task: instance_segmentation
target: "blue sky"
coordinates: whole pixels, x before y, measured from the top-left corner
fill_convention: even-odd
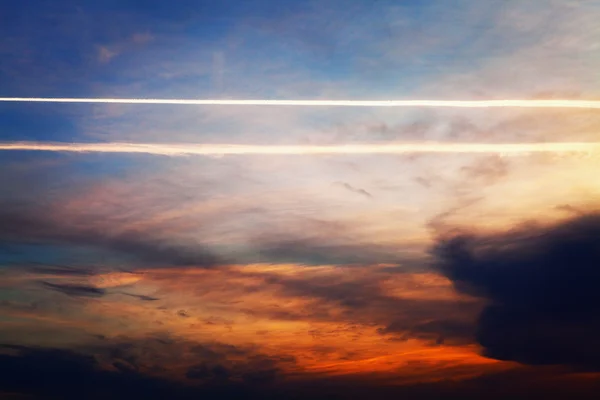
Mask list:
[[[136,2],[37,2],[34,8],[24,2],[11,4],[4,15],[2,52],[4,60],[1,81],[4,96],[92,97],[281,98],[464,98],[529,97],[558,95],[583,96],[597,88],[596,66],[599,49],[590,43],[596,29],[593,18],[597,9],[595,2],[576,3],[550,2],[548,6],[537,8],[526,2],[495,2],[479,5],[469,1],[421,2],[332,2],[289,2],[284,5],[267,1],[235,2],[215,6],[212,2],[184,2],[174,9],[159,1],[140,8]],[[43,123],[48,140],[86,139],[88,126],[72,129],[79,119],[89,119],[89,106],[24,106],[2,105],[0,112],[11,113],[7,139],[16,139],[22,131],[25,139],[39,139],[39,124]],[[337,119],[328,113],[317,127],[321,129],[354,118],[344,113]],[[142,119],[157,111],[154,107],[132,113]],[[308,114],[306,123],[313,129],[315,117]],[[111,131],[124,130],[117,120]],[[229,122],[230,130],[239,132],[240,127]],[[185,124],[205,122],[188,120],[182,115]],[[220,119],[217,124],[228,124],[227,120]]]
[[[584,32],[565,22],[569,13],[581,16],[585,24],[597,8],[593,1],[576,6],[554,2],[540,9],[523,2],[495,2],[479,5],[466,1],[430,2],[379,2],[374,6],[369,2],[289,2],[284,6],[275,2],[262,1],[233,2],[215,5],[210,2],[184,2],[174,9],[163,2],[148,3],[141,10],[138,3],[84,2],[37,2],[34,8],[24,2],[11,4],[3,22],[6,41],[2,51],[8,59],[3,87],[21,91],[37,79],[45,79],[35,90],[50,95],[102,94],[129,85],[131,96],[167,92],[187,85],[199,95],[211,94],[278,97],[279,86],[292,86],[298,74],[313,81],[346,83],[351,95],[364,95],[366,90],[386,97],[392,83],[399,97],[414,93],[424,81],[441,74],[459,74],[484,66],[489,59],[507,56],[533,45],[546,51],[545,58],[573,52],[567,45],[544,49],[540,41],[552,36],[553,29],[572,35],[574,44]],[[224,79],[234,81],[228,88],[211,88],[215,53],[223,56]],[[583,64],[594,54],[577,54]],[[313,93],[296,93],[302,97],[320,95],[313,88]],[[535,15],[526,22],[518,20],[524,14]]]

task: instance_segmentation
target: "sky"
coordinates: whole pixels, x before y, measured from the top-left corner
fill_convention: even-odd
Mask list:
[[[249,398],[324,399],[400,398],[411,399],[529,398],[534,395],[592,399],[600,388],[600,269],[600,110],[596,107],[487,107],[186,104],[66,103],[9,100],[17,98],[363,101],[410,100],[462,101],[517,100],[530,101],[563,100],[600,102],[600,1],[596,0],[406,0],[242,1],[24,0],[0,5],[0,206],[0,398],[19,399]]]

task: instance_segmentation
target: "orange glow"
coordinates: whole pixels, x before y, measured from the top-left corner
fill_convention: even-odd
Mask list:
[[[386,325],[385,310],[376,305],[367,305],[365,311],[355,311],[340,303],[306,294],[289,292],[284,285],[285,279],[310,282],[318,285],[320,279],[342,283],[381,274],[383,292],[394,298],[406,298],[419,304],[434,301],[445,303],[472,301],[453,296],[447,280],[431,273],[419,274],[386,275],[384,267],[374,266],[352,268],[352,275],[345,268],[329,266],[309,268],[296,265],[255,264],[246,266],[234,265],[217,269],[174,268],[146,270],[132,277],[115,273],[92,279],[88,282],[109,288],[126,283],[129,292],[151,296],[160,300],[147,302],[116,294],[84,303],[71,317],[75,322],[85,315],[94,315],[94,321],[87,321],[86,329],[114,337],[144,338],[151,331],[167,331],[172,336],[188,342],[219,342],[241,347],[251,346],[261,353],[274,357],[293,356],[297,362],[284,367],[288,374],[344,375],[366,373],[387,374],[400,371],[405,380],[420,381],[445,377],[470,377],[484,372],[505,368],[511,364],[501,363],[477,355],[477,348],[471,345],[446,345],[420,338],[396,339],[402,332],[387,334],[380,332]],[[182,371],[190,365],[180,360],[181,366],[172,370]],[[348,312],[353,312],[351,321],[347,319]]]

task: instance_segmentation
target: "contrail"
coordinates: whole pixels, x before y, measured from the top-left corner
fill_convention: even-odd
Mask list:
[[[9,143],[0,143],[0,150],[67,152],[87,153],[91,152],[102,153],[142,153],[155,155],[172,156],[201,155],[210,156],[233,155],[310,155],[329,154],[333,155],[370,154],[402,154],[425,153],[491,153],[505,155],[525,155],[531,153],[600,153],[600,142],[508,143],[495,144],[491,143],[404,143],[374,144],[301,145],[246,145],[224,144],[158,144],[136,143],[68,143],[13,142]]]
[[[315,106],[338,107],[448,107],[471,108],[508,107],[533,108],[581,108],[596,109],[600,108],[600,100],[471,100],[466,101],[460,100],[276,100],[254,99],[235,100],[229,99],[168,99],[82,98],[34,98],[7,97],[0,98],[0,102],[32,102],[55,103],[98,103],[176,105],[206,105],[269,106]]]

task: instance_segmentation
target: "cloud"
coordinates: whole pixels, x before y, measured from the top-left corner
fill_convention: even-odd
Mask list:
[[[119,52],[115,50],[112,50],[105,46],[100,46],[98,50],[98,61],[101,63],[106,63],[110,62],[113,58],[119,55]]]
[[[240,378],[244,383],[261,385],[273,383],[279,377],[281,370],[277,367],[277,363],[272,359],[264,356],[253,356],[248,364],[242,367],[244,370],[240,370],[239,365],[231,365],[228,367],[218,363],[211,365],[207,363],[201,363],[193,366],[188,369],[185,374],[186,378],[196,381],[201,381],[205,383],[224,383],[236,378]]]
[[[101,370],[93,357],[67,350],[53,349],[30,348],[10,345],[9,349],[17,350],[19,354],[13,355],[0,354],[0,386],[3,390],[31,395],[40,398],[56,397],[67,399],[78,399],[89,396],[93,392],[93,398],[117,398],[124,399],[139,396],[145,398],[166,398],[171,393],[178,397],[178,387],[167,381],[142,375],[138,373],[132,372],[126,374]]]
[[[328,241],[324,237],[321,241],[318,237],[299,238],[292,238],[280,237],[280,239],[257,244],[259,257],[262,261],[281,262],[293,262],[311,265],[344,264],[393,263],[402,259],[397,255],[393,254],[393,250],[388,246],[372,244],[353,243],[349,240],[343,240],[340,244],[340,238]]]
[[[477,339],[483,347],[485,355],[496,359],[516,361],[527,364],[559,364],[600,370],[600,318],[597,311],[600,306],[600,269],[600,213],[590,213],[551,225],[524,224],[506,232],[491,234],[469,232],[442,237],[433,250],[439,270],[450,278],[460,292],[486,299],[489,303],[479,317]]]
[[[265,265],[262,270],[256,266],[241,266],[228,274],[226,268],[212,269],[179,268],[149,269],[140,285],[154,287],[160,293],[166,307],[163,329],[171,335],[149,332],[153,324],[147,324],[157,318],[154,305],[145,302],[117,303],[118,297],[91,302],[100,307],[81,310],[102,322],[96,327],[87,325],[86,332],[104,332],[104,337],[70,346],[79,354],[93,354],[100,368],[115,374],[172,378],[193,385],[192,392],[200,394],[218,387],[223,390],[264,390],[275,398],[281,393],[296,393],[294,385],[298,381],[307,386],[325,384],[329,393],[353,393],[345,388],[353,379],[364,379],[363,384],[377,388],[384,379],[396,379],[395,385],[412,385],[423,380],[452,379],[456,381],[504,367],[476,355],[471,346],[454,346],[468,342],[459,329],[465,305],[446,300],[441,294],[450,290],[447,280],[429,275],[398,274],[384,268],[342,268],[338,267],[290,268]],[[225,315],[234,322],[232,331],[203,323],[212,315]],[[179,306],[176,302],[191,306],[190,317],[182,319],[175,314]],[[344,385],[335,387],[327,376],[344,375]],[[124,320],[106,311],[127,310]],[[288,313],[289,319],[268,312],[276,308]],[[317,398],[323,394],[316,390],[299,398]],[[252,331],[265,327],[267,332],[258,337]],[[172,280],[175,286],[160,285],[161,280]],[[135,338],[115,336],[120,332],[131,333]],[[252,310],[254,314],[239,315],[244,308]],[[222,338],[230,343],[215,343],[213,338]],[[278,270],[281,279],[272,278]],[[379,326],[388,328],[377,333]],[[169,398],[178,398],[176,392]],[[266,282],[258,281],[262,275]]]
[[[400,319],[391,322],[385,327],[377,331],[382,334],[391,334],[400,333],[399,340],[406,340],[412,338],[417,338],[429,341],[434,341],[439,345],[450,342],[455,344],[459,343],[464,344],[473,342],[475,338],[474,331],[475,327],[472,321],[466,320],[460,318],[444,317],[439,316],[437,319],[420,321],[416,319],[413,321],[404,321]]]
[[[0,241],[9,244],[38,244],[60,246],[89,246],[131,257],[146,263],[158,264],[212,266],[218,262],[217,257],[198,247],[178,245],[156,237],[150,232],[132,231],[118,231],[118,226],[103,226],[102,221],[89,217],[73,215],[65,219],[56,216],[36,205],[27,207],[5,204],[0,211]]]
[[[198,380],[204,380],[227,381],[231,376],[231,372],[226,368],[221,365],[216,365],[212,367],[209,367],[205,364],[201,364],[190,367],[186,373],[186,377],[189,379]]]
[[[65,276],[82,276],[90,276],[95,275],[96,271],[88,268],[80,268],[69,266],[55,265],[51,264],[35,263],[28,263],[35,265],[27,269],[32,273],[42,275]]]
[[[100,297],[105,295],[106,293],[105,289],[98,288],[91,286],[78,285],[64,284],[56,284],[48,282],[41,282],[43,286],[56,291],[66,294],[70,296],[81,297]]]
[[[253,399],[329,399],[333,398],[344,399],[376,398],[381,399],[480,399],[483,393],[490,399],[545,397],[555,397],[579,399],[596,399],[597,381],[576,376],[565,377],[558,371],[534,371],[526,369],[496,373],[492,372],[476,378],[449,381],[443,379],[436,382],[400,384],[390,376],[379,378],[367,373],[355,374],[351,376],[329,377],[314,375],[299,379],[280,382],[272,379],[272,370],[267,368],[246,373],[238,376],[232,375],[231,368],[206,365],[201,363],[188,369],[190,376],[188,382],[158,378],[149,373],[130,368],[126,363],[114,361],[108,370],[94,357],[70,350],[15,346],[2,346],[0,357],[0,395],[11,393],[23,398],[43,399],[54,398],[73,400],[84,398],[95,399],[130,399],[134,398],[155,399],[232,399],[236,398]],[[267,362],[262,366],[267,367],[271,364]],[[202,381],[208,377],[214,379]]]
[[[120,294],[136,298],[143,301],[156,301],[160,300],[160,298],[148,296],[147,295],[143,295],[128,293],[124,293],[124,292]]]
[[[586,215],[585,211],[584,211],[577,207],[570,204],[560,204],[555,207],[557,211],[558,210],[563,211],[572,215]]]
[[[83,351],[90,351],[98,355],[98,359],[105,364],[119,363],[122,369],[137,371],[155,371],[160,372],[164,375],[169,375],[169,370],[182,375],[175,378],[188,378],[193,385],[235,384],[241,382],[254,385],[261,385],[273,382],[284,374],[282,366],[294,366],[296,361],[294,357],[273,356],[262,353],[252,346],[238,346],[216,342],[201,343],[158,333],[149,335],[144,338],[132,339],[125,337],[119,337],[105,340],[98,345]],[[170,376],[175,377],[171,372]]]
[[[139,32],[133,34],[129,37],[121,39],[112,43],[98,46],[98,50],[97,61],[101,64],[106,64],[110,62],[115,58],[125,53],[133,53],[140,50],[142,46],[146,45],[154,39],[153,35],[148,32],[140,33]]]
[[[282,300],[278,303],[285,304],[288,298],[303,299],[308,302],[304,307],[257,307],[254,311],[254,315],[266,315],[273,319],[371,325],[379,326],[377,333],[398,340],[419,339],[429,343],[442,343],[446,341],[456,344],[467,344],[473,342],[474,323],[471,317],[481,308],[477,301],[468,301],[452,294],[443,283],[431,278],[399,271],[387,271],[377,266],[366,267],[336,267],[313,271],[308,267],[306,271],[290,274],[279,274],[275,271],[265,271],[252,276],[261,276],[264,280],[263,287],[274,287],[279,289],[275,292]],[[325,334],[342,335],[344,328],[334,327]],[[318,336],[324,332],[316,328],[311,334]]]
[[[372,194],[367,191],[366,190],[361,188],[357,188],[345,182],[337,182],[337,184],[351,192],[358,194],[359,194],[368,198],[373,198]]]
[[[461,168],[461,171],[464,175],[471,183],[476,182],[480,182],[484,184],[491,184],[507,175],[509,171],[509,165],[506,160],[497,155],[481,158],[471,165],[467,165]]]

